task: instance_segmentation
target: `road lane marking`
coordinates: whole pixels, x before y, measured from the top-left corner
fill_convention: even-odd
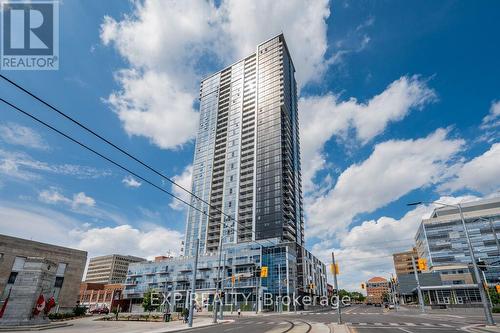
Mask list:
[[[409,333],[414,333],[411,331],[403,328],[399,328],[399,330]]]

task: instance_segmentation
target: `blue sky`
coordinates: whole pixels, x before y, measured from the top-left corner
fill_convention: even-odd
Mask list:
[[[197,89],[201,78],[251,53],[257,44],[283,30],[295,64],[300,91],[300,112],[306,219],[307,247],[326,261],[334,248],[343,265],[353,268],[342,275],[341,284],[354,289],[363,278],[392,270],[390,253],[410,247],[419,222],[433,207],[407,208],[404,203],[417,200],[465,201],[498,194],[500,187],[500,147],[498,131],[500,124],[500,46],[496,43],[500,19],[500,6],[497,2],[429,1],[273,1],[171,2],[143,1],[88,1],[64,1],[60,7],[60,69],[56,71],[9,71],[4,74],[188,187],[197,122]],[[159,190],[153,189],[1,104],[0,109],[0,225],[2,233],[85,249],[92,255],[119,252],[150,257],[170,251],[178,253],[185,222],[185,209]],[[2,81],[0,95],[106,153],[161,185],[162,180],[102,144]]]

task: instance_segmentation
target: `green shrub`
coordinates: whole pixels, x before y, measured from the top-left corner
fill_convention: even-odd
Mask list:
[[[495,313],[500,313],[500,307],[493,307],[492,312]]]
[[[74,316],[82,316],[86,314],[87,308],[83,306],[77,305],[77,306],[73,308],[73,312]]]

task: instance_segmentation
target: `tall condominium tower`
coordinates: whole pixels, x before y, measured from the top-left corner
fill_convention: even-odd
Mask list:
[[[298,117],[295,69],[283,35],[281,34],[257,46],[255,53],[202,80],[200,90],[200,122],[196,143],[193,168],[192,191],[204,201],[191,197],[191,204],[198,209],[190,208],[188,213],[184,249],[185,256],[194,254],[195,239],[200,238],[200,253],[217,252],[220,236],[224,243],[240,243],[254,240],[271,239],[303,246],[304,238]]]

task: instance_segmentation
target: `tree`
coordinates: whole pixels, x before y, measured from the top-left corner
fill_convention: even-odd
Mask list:
[[[148,290],[148,291],[144,293],[143,302],[142,301],[142,306],[145,312],[150,312],[155,310],[158,306],[157,304],[153,304],[152,299],[152,293],[154,293],[150,290]]]

